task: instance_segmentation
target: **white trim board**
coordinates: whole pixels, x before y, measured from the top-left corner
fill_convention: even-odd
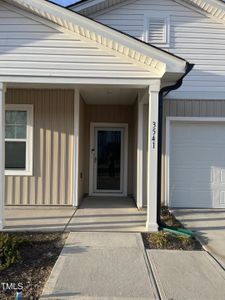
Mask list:
[[[79,205],[79,133],[80,127],[79,129],[80,115],[80,94],[78,89],[75,89],[74,92],[74,161],[73,188],[73,206],[76,207]]]
[[[167,117],[166,120],[166,145],[165,166],[165,193],[164,197],[165,201],[165,205],[169,206],[169,208],[171,203],[170,198],[170,151],[171,133],[171,129],[172,123],[181,122],[187,123],[208,122],[208,123],[213,122],[221,122],[225,123],[225,117],[175,117]]]
[[[128,124],[126,123],[111,123],[91,122],[90,125],[90,139],[89,160],[89,195],[91,196],[93,195],[98,196],[127,196],[128,168]],[[92,152],[91,149],[94,149],[95,145],[95,128],[106,128],[104,129],[111,128],[123,128],[124,130],[124,137],[123,158],[123,176],[122,180],[123,184],[121,192],[116,193],[112,193],[102,192],[101,193],[95,192],[94,187],[94,157]]]

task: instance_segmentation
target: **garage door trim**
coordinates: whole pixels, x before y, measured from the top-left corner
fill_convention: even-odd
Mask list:
[[[164,194],[165,203],[169,208],[171,204],[170,197],[170,180],[169,176],[170,172],[170,154],[171,132],[171,128],[174,123],[182,122],[186,123],[188,122],[192,123],[203,122],[215,122],[213,123],[220,122],[224,122],[225,124],[225,117],[175,117],[166,117],[166,143],[165,164],[165,196]]]

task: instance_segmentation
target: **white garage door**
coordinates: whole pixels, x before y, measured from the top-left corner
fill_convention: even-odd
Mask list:
[[[217,208],[225,208],[225,123],[221,122],[192,122],[174,121],[171,123],[170,138],[170,172],[169,187],[170,207],[176,207]]]

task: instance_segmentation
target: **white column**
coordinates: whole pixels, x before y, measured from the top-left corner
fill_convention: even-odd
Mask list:
[[[5,99],[6,85],[2,83],[0,83],[0,146],[1,144],[0,151],[0,230],[2,230],[4,226],[4,211],[5,191],[5,174],[4,176],[5,170]]]
[[[147,178],[147,216],[146,229],[149,231],[158,231],[157,216],[157,176],[158,172],[157,168],[158,150],[158,105],[159,99],[160,81],[154,81],[149,88],[149,106],[148,129],[148,155]]]
[[[80,112],[80,94],[78,89],[75,89],[74,92],[74,176],[73,199],[73,206],[78,206],[79,202],[79,132]]]
[[[137,207],[142,209],[143,205],[143,164],[144,144],[144,138],[143,134],[144,128],[144,98],[139,91],[138,98],[138,124],[137,143]]]

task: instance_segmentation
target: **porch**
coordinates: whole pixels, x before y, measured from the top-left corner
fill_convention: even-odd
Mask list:
[[[138,210],[133,199],[126,197],[86,197],[82,202],[79,208],[67,207],[35,207],[31,206],[23,207],[19,206],[13,207],[7,207],[5,210],[5,226],[4,231],[8,232],[13,231],[49,232],[50,231],[70,232],[83,231],[97,231],[142,232],[146,230],[145,224],[146,222],[146,210]]]
[[[139,213],[137,209],[147,208],[148,198],[156,199],[156,187],[155,180],[149,180],[152,173],[156,172],[157,147],[148,142],[148,131],[152,138],[152,129],[148,129],[148,105],[150,94],[152,101],[150,119],[157,108],[159,85],[153,81],[151,91],[143,87],[133,86],[83,86],[78,89],[64,86],[56,88],[44,85],[38,88],[31,87],[27,85],[5,85],[1,91],[2,99],[2,111],[7,113],[7,123],[2,126],[4,131],[2,136],[7,135],[12,126],[15,130],[22,125],[9,123],[15,112],[26,112],[28,121],[26,133],[23,139],[17,138],[14,145],[18,142],[26,144],[24,152],[14,152],[13,160],[9,158],[9,152],[3,157],[2,164],[11,168],[11,164],[20,163],[18,157],[24,157],[23,161],[17,170],[6,170],[3,182],[4,200],[0,214],[6,230],[54,230],[64,231],[79,204],[84,213],[82,218],[90,220],[93,215],[94,229],[128,231],[144,231],[143,223],[148,218],[148,230],[156,230],[156,201],[149,202],[149,214]],[[87,220],[79,223],[75,217],[75,221],[70,223],[70,230],[91,230],[92,225]],[[98,132],[107,132],[105,143],[107,147],[99,145],[102,150],[97,153],[97,145],[91,143],[98,140]],[[148,146],[153,151],[151,168],[148,172],[147,158]],[[95,212],[95,205],[99,206],[100,199],[105,199],[100,205],[103,210],[103,215],[98,219],[99,210]],[[85,195],[104,197],[99,199],[96,204],[92,197],[80,204]],[[112,215],[112,222],[104,217],[104,209],[114,209],[105,215]],[[4,141],[12,146],[15,137],[11,136]],[[148,185],[152,185],[152,197],[147,191]],[[100,153],[105,161],[99,165],[99,157]],[[113,145],[115,138],[116,131],[117,145]],[[112,158],[116,150],[118,155]],[[28,105],[30,110],[25,110]],[[33,211],[35,207],[35,218]],[[131,214],[129,220],[129,210]]]

